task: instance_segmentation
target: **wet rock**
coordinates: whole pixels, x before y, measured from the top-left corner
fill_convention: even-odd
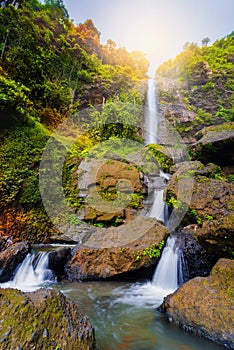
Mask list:
[[[172,167],[173,175],[169,182],[166,195],[168,204],[177,203],[178,207],[173,209],[175,213],[180,213],[181,208],[186,204],[188,208],[180,226],[183,231],[192,234],[199,244],[203,246],[210,254],[214,263],[221,257],[231,257],[231,253],[234,245],[234,238],[233,234],[234,228],[234,221],[233,217],[234,213],[234,184],[228,181],[225,177],[220,167],[212,163],[205,165],[198,161],[185,162]],[[176,201],[180,193],[180,201]],[[189,193],[188,188],[191,194],[189,199]],[[180,182],[180,191],[178,188]]]
[[[184,274],[184,281],[191,279],[198,276],[208,276],[211,270],[212,266],[212,258],[202,246],[198,244],[194,237],[190,234],[181,232],[177,237],[176,244],[179,247],[183,254],[183,261],[182,261],[185,266],[183,266]]]
[[[234,284],[234,261],[227,259],[220,259],[213,268],[210,277],[197,277],[186,283],[174,293],[166,297],[160,309],[165,312],[169,320],[186,330],[205,337],[213,341],[221,344],[230,349],[234,349],[234,336],[233,332],[234,326],[234,310],[233,306]]]
[[[90,323],[89,319],[81,313],[76,305],[64,296],[61,292],[47,289],[41,289],[32,293],[25,293],[12,289],[1,289],[0,294],[1,304],[0,309],[2,317],[0,333],[0,339],[4,339],[0,346],[1,350],[16,349],[38,349],[45,350],[58,348],[71,350],[75,349],[88,350],[93,350],[97,349],[93,328]],[[9,333],[8,324],[12,325]],[[22,302],[27,299],[27,304]]]
[[[51,251],[48,256],[48,268],[53,270],[59,278],[60,277],[64,274],[64,267],[67,262],[71,249],[67,247],[63,247],[59,249],[54,250],[56,251]]]
[[[29,252],[30,251],[30,247],[28,243],[26,242],[19,242],[21,243],[16,243],[11,245],[7,248],[4,250],[0,252],[0,282],[5,282],[9,280],[13,275],[15,271],[19,264],[23,262],[24,259]]]
[[[96,235],[92,235],[85,245],[80,245],[72,251],[72,257],[65,267],[65,274],[68,279],[72,281],[110,279],[136,279],[144,276],[144,278],[151,277],[159,257],[155,255],[159,244],[163,240],[165,240],[168,234],[165,226],[153,219],[141,217],[132,222],[131,225],[124,225],[117,228],[110,228],[103,231],[100,230]]]

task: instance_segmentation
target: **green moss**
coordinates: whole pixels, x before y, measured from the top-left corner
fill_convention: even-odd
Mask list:
[[[138,251],[136,255],[135,260],[136,262],[141,260],[143,256],[145,256],[149,257],[150,260],[157,258],[157,259],[160,258],[161,254],[161,252],[165,244],[165,241],[163,240],[161,240],[157,246],[157,244],[153,244],[148,248],[146,248],[142,251]]]
[[[160,167],[164,171],[168,173],[170,172],[170,169],[173,164],[173,160],[167,155],[168,151],[166,147],[161,145],[152,144],[148,146],[147,147],[147,151],[145,155],[145,160],[150,160],[152,159],[153,162],[157,161]],[[151,158],[152,156],[153,154],[154,159]]]
[[[199,216],[197,211],[194,209],[189,208],[187,212],[188,217],[190,217],[192,221],[195,220],[195,221],[198,225],[202,225],[203,221],[203,219]]]

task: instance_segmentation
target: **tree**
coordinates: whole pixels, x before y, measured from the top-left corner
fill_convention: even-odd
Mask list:
[[[206,38],[203,38],[201,42],[202,44],[202,46],[207,46],[208,44],[211,40],[209,37],[204,37]]]

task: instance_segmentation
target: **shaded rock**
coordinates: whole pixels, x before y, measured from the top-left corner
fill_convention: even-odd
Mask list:
[[[210,255],[206,251],[195,239],[191,234],[181,232],[181,233],[177,235],[176,245],[178,245],[183,254],[183,267],[184,281],[191,279],[198,276],[208,276],[211,270],[212,266],[212,259]]]
[[[151,276],[154,270],[160,254],[160,252],[157,247],[161,241],[166,239],[167,235],[167,229],[161,224],[154,219],[148,219],[141,217],[134,226],[123,225],[118,228],[105,229],[105,233],[100,230],[96,237],[92,235],[85,245],[79,245],[73,251],[73,255],[71,259],[65,267],[66,276],[70,281],[91,280],[97,280],[109,278],[113,279],[117,279],[121,276],[122,279],[136,279],[142,276],[142,268],[144,271],[144,277],[147,278],[147,268]],[[122,242],[126,239],[125,244],[115,246],[114,243],[118,242],[118,233],[122,234],[121,238]],[[109,240],[110,245],[107,244]],[[138,234],[142,231],[142,234]]]
[[[5,339],[0,346],[1,350],[16,349],[38,349],[45,350],[58,348],[70,350],[76,349],[85,350],[92,350],[97,349],[93,328],[90,323],[89,319],[81,313],[75,304],[64,296],[61,292],[48,289],[41,289],[31,293],[24,293],[14,289],[0,289],[1,309],[1,316],[2,314],[0,333],[0,338]]]
[[[56,273],[57,277],[61,277],[64,273],[64,267],[67,262],[69,256],[71,251],[71,249],[67,247],[62,247],[62,248],[51,251],[48,255],[48,268],[53,270]]]
[[[166,297],[160,309],[166,313],[168,319],[188,331],[205,337],[213,341],[221,344],[230,349],[234,349],[234,309],[233,305],[234,285],[234,261],[226,259],[220,259],[213,268],[210,277],[197,277],[186,283],[174,293]]]
[[[220,125],[206,127],[197,133],[196,136],[198,140],[197,142],[193,144],[191,148],[195,157],[200,160],[204,162],[214,162],[220,165],[228,165],[234,163],[234,156],[233,152],[234,142],[234,122],[230,122],[228,123],[224,123]]]
[[[5,282],[12,278],[14,272],[20,263],[22,263],[24,259],[29,252],[30,251],[30,247],[28,243],[26,242],[19,242],[21,243],[16,243],[11,245],[7,248],[4,250],[0,252],[0,282]]]

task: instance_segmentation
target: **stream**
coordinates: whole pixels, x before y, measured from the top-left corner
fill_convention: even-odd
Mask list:
[[[42,287],[54,288],[59,290],[72,300],[79,307],[80,311],[87,315],[95,329],[96,339],[100,350],[118,350],[122,349],[135,350],[218,350],[223,348],[203,338],[186,333],[166,320],[165,315],[157,311],[157,307],[161,304],[164,296],[171,293],[178,288],[180,277],[180,252],[175,246],[175,238],[172,234],[168,239],[152,280],[139,283],[117,282],[57,282],[52,271],[48,269],[48,248],[41,252],[42,247],[35,249],[33,253],[28,255],[17,270],[13,280],[0,284],[4,288],[16,288],[25,291],[32,291]]]
[[[118,282],[94,282],[76,283],[72,283],[58,284],[53,287],[59,289],[68,297],[76,303],[81,311],[89,316],[92,324],[95,328],[97,342],[101,350],[118,350],[122,349],[135,350],[219,350],[224,348],[205,339],[186,333],[166,320],[164,315],[157,311],[156,308],[160,303],[154,295],[155,288],[149,283],[135,283],[137,284]]]

